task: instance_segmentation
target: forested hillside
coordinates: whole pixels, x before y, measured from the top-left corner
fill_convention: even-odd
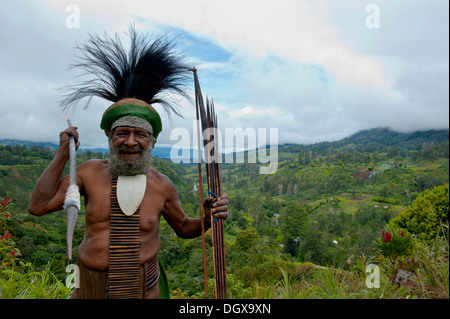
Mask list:
[[[278,170],[272,175],[259,175],[260,163],[234,163],[221,165],[223,191],[229,194],[230,217],[225,223],[225,235],[229,297],[237,298],[448,298],[448,218],[449,130],[404,134],[381,129],[360,132],[341,141],[304,145],[283,145],[278,148]],[[53,157],[54,151],[40,146],[0,145],[0,194],[1,206],[0,255],[3,259],[1,281],[3,297],[14,296],[21,287],[11,286],[9,296],[3,287],[11,285],[11,265],[16,265],[13,270],[27,278],[30,269],[52,273],[48,285],[56,285],[59,292],[51,297],[67,297],[71,292],[57,281],[64,281],[66,276],[65,219],[64,211],[41,217],[32,216],[26,211],[31,191],[37,179]],[[163,220],[161,227],[162,248],[159,255],[167,268],[173,298],[204,298],[201,239],[186,240],[178,238]],[[168,176],[177,186],[184,210],[191,216],[199,217],[197,164],[174,164],[168,160],[154,159],[155,168]],[[381,288],[373,288],[366,285],[367,266],[376,263],[381,269]],[[77,163],[104,156],[101,152],[78,152]],[[75,247],[83,238],[83,208],[75,232]],[[207,244],[209,265],[208,275],[213,276],[210,239]],[[408,280],[398,281],[400,271],[406,271]],[[424,260],[428,260],[428,273],[424,273]],[[429,227],[415,227],[421,223],[428,223]],[[408,247],[400,251],[395,247]]]

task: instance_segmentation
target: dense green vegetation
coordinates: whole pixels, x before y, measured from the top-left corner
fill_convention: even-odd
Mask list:
[[[237,298],[448,298],[448,209],[449,153],[448,130],[402,134],[382,129],[361,132],[338,142],[309,145],[285,145],[279,147],[278,170],[273,175],[259,175],[259,163],[221,164],[223,192],[230,194],[230,216],[225,225],[225,236],[229,297]],[[48,148],[5,145],[0,147],[0,199],[12,198],[3,208],[1,235],[7,230],[11,235],[8,241],[0,238],[0,248],[8,246],[3,253],[1,282],[3,298],[44,296],[65,298],[71,291],[59,283],[64,282],[67,275],[64,270],[67,263],[65,241],[66,226],[63,211],[38,218],[28,214],[26,209],[34,183],[53,157],[54,151]],[[161,227],[162,248],[160,254],[167,270],[174,298],[204,298],[201,239],[184,240],[177,237],[163,220]],[[155,158],[154,167],[169,177],[177,187],[184,210],[191,216],[199,216],[197,164],[175,164],[169,161]],[[29,295],[20,295],[19,285],[11,286],[13,281],[26,283],[35,272],[41,273],[40,277],[49,294],[36,291]],[[370,263],[380,266],[380,288],[368,288],[366,268]],[[83,209],[75,232],[74,245],[79,245],[83,236]],[[78,162],[101,157],[102,153],[77,153]],[[407,250],[388,250],[406,239],[410,240]],[[212,260],[210,236],[206,236],[208,261]],[[399,282],[397,274],[408,271],[409,281]],[[381,231],[388,232],[394,238],[386,243]],[[212,279],[212,265],[209,261],[208,274]],[[392,251],[398,252],[392,264]],[[10,287],[10,293],[5,292],[5,286]]]

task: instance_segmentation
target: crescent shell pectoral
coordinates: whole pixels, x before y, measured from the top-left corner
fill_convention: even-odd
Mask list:
[[[143,199],[145,193],[147,182],[147,178],[145,174],[140,175],[128,176],[118,176],[117,185],[117,197],[119,205],[121,209],[125,215],[130,216],[134,214],[140,205]]]

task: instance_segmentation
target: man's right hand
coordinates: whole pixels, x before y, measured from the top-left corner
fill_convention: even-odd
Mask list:
[[[79,136],[77,129],[78,128],[72,126],[61,132],[60,133],[60,143],[59,147],[69,152],[69,140],[70,136],[73,136],[75,141],[75,146],[76,150],[80,147]]]

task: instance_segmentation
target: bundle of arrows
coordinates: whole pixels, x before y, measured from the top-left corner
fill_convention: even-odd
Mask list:
[[[206,108],[203,98],[195,67],[192,70],[194,74],[195,90],[197,121],[199,159],[201,158],[201,151],[199,122],[201,122],[201,132],[203,132],[203,139],[207,179],[208,195],[218,199],[222,193],[221,188],[219,146],[217,137],[218,125],[217,116],[214,109],[214,102],[206,97]],[[224,230],[223,219],[215,218],[211,213],[212,237],[213,261],[215,288],[215,299],[223,299],[227,298],[226,278],[225,252],[224,241]],[[208,295],[206,265],[205,240],[204,229],[202,230],[203,261],[205,285],[205,294],[207,299]],[[198,161],[199,178],[200,202],[203,203],[203,198],[201,164],[201,160]],[[201,206],[201,210],[202,226],[204,216],[202,203]]]

